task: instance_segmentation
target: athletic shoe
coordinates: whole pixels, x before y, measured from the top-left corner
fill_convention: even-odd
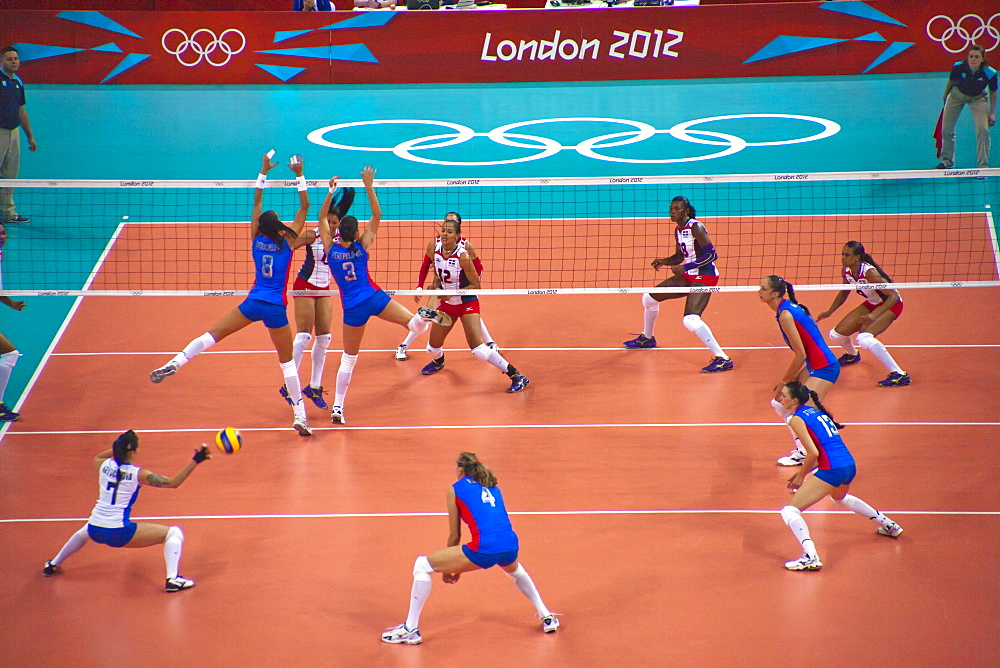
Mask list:
[[[191,580],[178,576],[166,579],[165,591],[170,593],[188,589],[194,586],[195,582]]]
[[[935,167],[935,169],[950,169],[952,168],[942,162]]]
[[[877,385],[881,387],[896,387],[909,385],[912,381],[907,373],[892,372],[883,380],[878,382]]]
[[[838,358],[839,366],[846,366],[856,364],[861,361],[861,357],[860,353],[854,354],[845,354]]]
[[[324,409],[330,408],[323,398],[324,389],[321,385],[319,388],[314,388],[309,385],[302,389],[302,396],[309,399],[317,406],[315,407],[326,410]]]
[[[382,641],[391,644],[419,645],[422,640],[419,629],[407,630],[404,623],[400,625],[385,631],[381,637]]]
[[[623,343],[624,348],[633,349],[656,348],[656,342],[655,337],[650,337],[648,338],[641,334],[637,338]]]
[[[436,360],[432,360],[426,365],[421,369],[421,375],[432,375],[444,368],[445,364],[443,357],[440,361]]]
[[[149,375],[151,382],[156,383],[160,383],[166,377],[174,375],[179,369],[179,365],[175,362],[169,362],[169,363],[153,371]]]
[[[20,420],[20,414],[9,409],[4,403],[0,403],[0,421],[7,422],[11,422]]]
[[[280,389],[279,388],[279,393],[289,405],[294,406],[294,402],[291,399],[286,385],[282,385]]]
[[[819,570],[822,568],[822,564],[818,556],[803,555],[802,557],[797,560],[785,562],[785,568],[792,571],[804,571]]]
[[[544,633],[551,633],[556,631],[560,625],[558,618],[555,615],[551,614],[541,619]]]
[[[346,424],[346,420],[344,416],[342,408],[338,406],[334,406],[331,411],[331,422],[334,424]]]
[[[26,223],[30,222],[30,218],[19,214],[15,214],[14,216],[3,221],[5,224],[10,223]]]
[[[509,393],[515,393],[523,391],[529,383],[529,379],[522,374],[518,373],[511,377],[511,384],[507,391]]]
[[[888,525],[880,527],[876,532],[880,535],[887,536],[893,538],[898,538],[903,533],[903,529],[899,525],[894,522],[890,522]]]
[[[487,346],[494,351],[499,353],[500,352],[500,348],[497,343],[491,341],[487,343]]]
[[[800,466],[806,457],[806,453],[803,450],[796,448],[787,456],[782,457],[777,460],[777,464],[781,466]]]
[[[297,417],[293,423],[293,428],[298,432],[300,436],[312,436],[312,431],[308,425],[305,418],[299,419]]]
[[[704,373],[716,373],[731,370],[734,368],[734,364],[732,360],[728,358],[716,356],[711,359],[710,364],[700,370]]]
[[[43,575],[46,577],[51,577],[56,575],[61,571],[61,567],[52,563],[52,560],[45,563],[43,570]]]
[[[422,306],[417,309],[417,314],[422,318],[443,326],[450,326],[452,323],[452,318],[446,314],[439,311],[436,311],[427,307]]]
[[[404,361],[408,360],[407,349],[408,348],[407,344],[400,344],[397,348],[395,354],[395,359],[398,361]]]

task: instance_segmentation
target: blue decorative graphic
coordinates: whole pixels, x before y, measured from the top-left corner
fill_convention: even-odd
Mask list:
[[[884,52],[866,68],[863,73],[867,73],[874,68],[916,44],[912,42],[894,42],[883,51]]]
[[[871,7],[864,2],[851,0],[852,1],[836,0],[838,1],[825,2],[819,5],[819,9],[840,13],[860,18],[905,27],[906,25]]]
[[[86,49],[22,43],[17,43],[13,46],[18,50],[20,60],[24,62],[85,51]]]
[[[856,38],[852,41],[882,42],[884,42],[887,40],[877,32],[873,32]]]
[[[125,35],[142,39],[142,37],[100,13],[96,11],[67,11],[60,12],[56,17]]]
[[[119,53],[123,53],[122,49],[112,42],[96,47],[95,47],[90,50],[97,51]]]
[[[321,30],[329,30],[372,27],[382,27],[392,20],[395,16],[395,12],[364,12],[354,17],[318,29]]]
[[[295,30],[291,31],[279,31],[275,33],[273,42],[276,43],[295,37],[313,32],[313,30]]]
[[[775,38],[768,44],[744,62],[744,64],[768,59],[831,45],[845,42],[850,40],[842,39],[809,37],[789,36],[780,36]]]
[[[260,64],[259,63],[255,65],[284,82],[288,82],[287,81],[306,69],[306,68],[280,66]]]
[[[378,63],[378,61],[364,44],[351,44],[316,47],[308,47],[288,49],[259,51],[257,53],[276,55],[294,56],[308,58],[345,61]]]
[[[151,56],[147,54],[129,54],[99,83],[103,84],[119,74],[131,68]]]

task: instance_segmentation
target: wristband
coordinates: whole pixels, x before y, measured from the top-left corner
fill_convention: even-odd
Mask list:
[[[296,176],[296,184],[298,192],[303,192],[307,191],[308,187],[305,180],[305,176]]]
[[[265,189],[266,175],[262,173],[259,173],[257,179],[256,184],[256,188],[261,189]]]
[[[329,195],[334,195],[336,192],[337,188],[332,188],[334,187],[328,188]]]

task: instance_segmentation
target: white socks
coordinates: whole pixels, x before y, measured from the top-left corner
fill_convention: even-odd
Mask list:
[[[653,338],[654,327],[659,311],[659,302],[654,299],[648,294],[642,294],[642,304],[644,308],[644,319],[643,336],[646,338]]]
[[[61,565],[65,559],[79,551],[89,540],[87,525],[85,525],[72,535],[57,555],[51,562],[57,566]]]
[[[0,354],[0,401],[2,401],[4,393],[8,383],[12,370],[16,364],[20,353],[16,350],[6,353]]]
[[[182,366],[199,354],[211,347],[217,342],[208,332],[193,340],[184,348],[182,352],[175,356],[171,361],[179,366]]]
[[[427,330],[430,326],[430,321],[426,320],[415,314],[407,324],[407,328],[412,332],[419,334]]]
[[[411,590],[410,606],[405,626],[409,630],[419,629],[419,618],[424,604],[430,593],[432,585],[431,575],[433,570],[426,556],[420,556],[415,561],[413,571],[413,584]]]
[[[413,331],[409,331],[406,336],[402,343],[402,345],[409,347],[418,336],[418,332]]]
[[[690,314],[683,317],[682,321],[685,327],[699,338],[710,350],[714,356],[729,359],[729,358],[715,340],[711,330],[707,324],[705,324],[699,316],[695,314]]]
[[[293,361],[297,369],[300,365],[301,359],[305,349],[308,345],[312,337],[309,332],[296,332],[293,342]]]
[[[870,520],[874,520],[883,527],[893,522],[889,518],[873,508],[861,499],[848,494],[843,499],[839,500],[833,499],[836,503],[853,512]]]
[[[548,617],[551,614],[544,604],[531,578],[519,563],[517,569],[508,575],[515,583],[520,591],[529,599],[536,608],[540,618]]]
[[[898,365],[882,343],[870,333],[859,333],[857,337],[858,346],[873,354],[890,372],[903,373],[903,371]]]
[[[294,361],[287,361],[289,362],[279,363],[284,379],[284,383],[286,387],[289,397],[292,402],[293,410],[296,418],[305,419],[305,409],[302,401],[301,388],[297,370]]]
[[[843,335],[836,331],[836,329],[830,329],[829,336],[831,340],[842,347],[846,354],[855,355],[857,352],[853,341],[851,335]]]
[[[178,569],[182,546],[184,538],[181,529],[176,526],[172,526],[168,530],[164,543],[164,556],[166,567],[166,573],[167,579],[177,578],[178,574]]]
[[[315,336],[312,352],[312,373],[310,383],[311,387],[318,388],[322,386],[322,378],[325,367],[325,362],[326,354],[332,339],[332,334],[324,334]]]
[[[803,518],[800,510],[794,506],[786,505],[780,512],[782,518],[803,547],[804,554],[814,558],[818,556],[807,525]]]
[[[341,362],[337,376],[334,402],[334,406],[343,407],[347,391],[350,384],[354,368],[358,359],[358,355],[350,355],[345,352],[342,355]]]
[[[472,354],[477,358],[487,362],[496,367],[506,374],[509,364],[502,355],[488,346],[484,342],[472,350]]]

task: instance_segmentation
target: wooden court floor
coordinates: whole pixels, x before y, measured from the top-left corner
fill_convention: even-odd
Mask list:
[[[309,409],[315,436],[301,439],[290,429],[291,411],[277,394],[281,375],[263,327],[253,325],[197,358],[159,386],[147,374],[208,327],[239,298],[85,298],[0,444],[0,569],[7,578],[0,604],[0,665],[523,666],[994,666],[1000,664],[1000,584],[997,388],[1000,384],[1000,292],[996,289],[908,290],[904,316],[880,337],[914,380],[909,388],[876,388],[887,372],[870,357],[845,370],[827,400],[860,467],[852,492],[898,521],[906,530],[898,541],[876,536],[874,524],[822,501],[806,517],[825,565],[820,572],[792,573],[781,568],[800,548],[779,517],[789,471],[774,465],[791,441],[768,404],[770,389],[789,360],[772,313],[751,294],[716,294],[703,317],[737,364],[733,373],[699,374],[711,355],[681,324],[682,303],[664,302],[655,332],[661,348],[628,352],[619,345],[642,328],[639,296],[484,297],[483,316],[506,356],[533,381],[524,393],[507,395],[505,377],[467,353],[459,331],[449,337],[446,370],[422,378],[422,339],[406,363],[391,356],[404,331],[381,321],[370,324],[346,405],[347,426],[334,428],[323,411]],[[436,582],[421,619],[422,646],[385,646],[378,634],[405,619],[414,557],[445,546],[444,494],[461,450],[476,451],[496,472],[521,543],[521,560],[563,627],[544,636],[532,607],[499,570],[467,574],[454,586]],[[247,443],[236,456],[215,455],[178,490],[143,489],[133,516],[181,526],[186,536],[180,572],[198,583],[190,592],[164,594],[162,549],[114,550],[91,543],[66,562],[59,577],[43,578],[40,568],[87,518],[97,493],[91,459],[122,430],[133,427],[143,440],[138,464],[168,476],[181,469],[193,448],[224,426],[241,428]],[[815,313],[829,305],[831,293],[800,294]],[[340,354],[330,350],[326,385],[332,386]]]

